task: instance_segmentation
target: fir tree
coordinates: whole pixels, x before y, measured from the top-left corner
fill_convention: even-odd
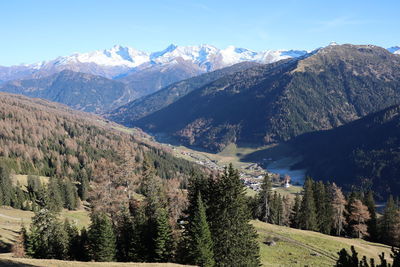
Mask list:
[[[91,258],[96,261],[114,261],[116,254],[116,241],[115,236],[110,218],[104,213],[95,213],[91,215],[91,224],[88,233],[89,242]]]
[[[374,196],[372,191],[369,191],[366,196],[364,200],[364,204],[368,207],[368,210],[370,214],[370,218],[367,222],[368,229],[369,235],[369,239],[372,241],[376,241],[378,237],[377,224],[377,218],[375,204]]]
[[[240,181],[238,172],[231,165],[225,171],[223,175],[214,180],[210,180],[211,184],[210,188],[212,192],[207,203],[208,204],[207,215],[214,244],[213,250],[215,260],[218,266],[232,266],[232,262],[237,266],[259,266],[260,264],[258,243],[256,242],[257,234],[253,226],[249,223],[250,217],[249,211],[247,210],[245,196],[245,189],[243,183]]]
[[[314,231],[318,229],[317,226],[316,210],[315,206],[313,188],[313,181],[311,178],[307,178],[304,185],[304,192],[302,201],[301,205],[300,218],[300,228],[306,230],[312,230]]]
[[[397,209],[395,205],[394,200],[392,196],[390,196],[386,204],[385,210],[380,222],[381,227],[380,229],[381,241],[385,243],[386,244],[393,245],[397,245],[397,232],[399,217]]]
[[[34,217],[32,219],[29,236],[27,244],[27,254],[32,257],[37,258],[45,258],[66,259],[68,250],[67,237],[63,227],[61,223],[57,220],[56,215],[52,212],[46,209],[41,209],[40,211],[36,212]]]
[[[314,197],[316,206],[318,231],[325,234],[330,234],[332,225],[332,209],[331,204],[330,197],[326,188],[326,187],[322,181],[321,181],[314,183]]]
[[[187,251],[188,263],[196,265],[203,267],[209,267],[215,265],[213,249],[213,244],[209,227],[206,216],[206,210],[203,202],[201,196],[201,192],[199,192],[195,203],[189,203],[195,207],[193,207],[194,213],[189,216],[189,222],[186,228],[185,237],[187,240]]]
[[[272,193],[271,195],[272,189],[272,183],[271,179],[267,173],[264,177],[263,182],[261,186],[261,190],[259,194],[260,204],[260,220],[264,221],[265,222],[271,222],[270,215],[271,217],[271,205]]]
[[[48,209],[52,211],[57,211],[55,212],[61,211],[64,201],[63,203],[62,195],[60,191],[60,186],[58,182],[58,178],[53,177],[49,179],[49,183],[47,187],[47,192],[45,200],[45,204]]]
[[[156,215],[156,220],[154,240],[154,260],[157,262],[170,262],[172,259],[174,251],[174,242],[172,234],[172,230],[170,225],[167,211],[163,208],[158,208]]]
[[[10,177],[10,172],[8,168],[5,165],[1,164],[0,167],[0,205],[10,206],[11,204],[12,197],[13,191],[12,183]]]
[[[299,195],[297,194],[296,194],[294,202],[293,210],[290,221],[291,223],[291,227],[295,228],[299,228],[300,226],[301,207],[301,199]]]

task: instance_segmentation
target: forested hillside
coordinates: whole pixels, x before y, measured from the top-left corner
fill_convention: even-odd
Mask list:
[[[352,45],[331,45],[301,58],[281,61],[277,63],[252,68],[223,77],[205,86],[199,90],[195,90],[166,107],[137,121],[135,125],[155,133],[166,133],[189,145],[199,146],[215,151],[221,150],[229,143],[240,143],[263,144],[284,141],[303,133],[336,127],[400,102],[400,56],[392,54],[385,49],[369,45],[360,46]]]
[[[400,171],[400,106],[396,105],[335,129],[311,133],[300,136],[291,142],[297,152],[301,154],[304,159],[296,166],[300,168],[306,168],[309,174],[320,179],[333,180],[349,189],[353,186],[358,186],[364,190],[372,189],[385,196],[390,194],[397,195],[400,190],[400,182],[398,178]]]
[[[111,120],[129,127],[135,125],[136,121],[157,111],[173,103],[182,97],[199,88],[218,79],[218,78],[259,65],[258,63],[250,62],[242,62],[235,65],[207,73],[191,78],[175,83],[147,96],[137,99],[110,112],[107,116]]]
[[[169,183],[175,184],[169,188],[178,194],[180,183],[185,184],[188,175],[198,168],[186,161],[172,157],[169,153],[155,144],[143,142],[131,134],[118,130],[116,125],[109,123],[97,116],[71,110],[65,106],[49,102],[44,100],[32,99],[26,97],[1,93],[0,98],[0,161],[3,183],[9,185],[2,188],[3,195],[2,203],[8,205],[14,201],[15,196],[19,197],[18,208],[32,209],[32,205],[41,205],[45,196],[58,195],[64,195],[62,188],[66,188],[69,193],[60,200],[62,206],[74,209],[78,206],[77,197],[84,201],[90,197],[89,188],[96,193],[91,195],[91,202],[103,200],[102,190],[108,187],[109,193],[115,189],[113,201],[119,201],[118,196],[128,197],[136,192],[141,172],[145,161],[156,169],[157,174]],[[14,174],[29,175],[27,191],[31,190],[29,195],[22,196],[20,191],[12,193],[10,187],[17,184]],[[47,189],[56,190],[45,195],[39,192],[46,189],[45,183],[39,184],[37,176],[49,177]],[[73,206],[68,204],[66,198],[72,198]]]

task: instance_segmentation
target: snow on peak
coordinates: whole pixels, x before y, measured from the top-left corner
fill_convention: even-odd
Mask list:
[[[53,60],[30,65],[34,69],[48,68],[51,66],[62,66],[73,65],[85,63],[91,63],[106,67],[121,67],[131,69],[146,63],[153,65],[174,64],[183,60],[199,66],[203,71],[210,71],[228,66],[245,61],[253,61],[263,63],[271,63],[282,59],[301,56],[307,53],[306,51],[288,50],[268,50],[257,52],[248,49],[229,46],[224,49],[219,49],[214,46],[205,44],[190,46],[179,46],[172,44],[163,50],[151,53],[144,52],[127,46],[116,45],[109,49],[92,51],[87,53],[74,53],[68,56],[59,57]]]

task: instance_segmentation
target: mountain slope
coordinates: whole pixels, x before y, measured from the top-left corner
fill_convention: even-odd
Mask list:
[[[345,185],[349,188],[353,185],[358,185],[366,189],[373,188],[375,191],[384,195],[392,194],[396,195],[400,189],[400,182],[398,178],[400,171],[400,106],[396,105],[388,108],[332,130],[310,133],[298,137],[290,142],[298,153],[303,156],[303,160],[296,166],[300,168],[306,168],[309,174],[319,179],[334,180],[338,183]]]
[[[336,127],[399,102],[400,98],[400,57],[392,54],[385,49],[376,46],[332,45],[301,58],[284,60],[276,63],[249,69],[224,77],[188,94],[167,107],[141,119],[133,124],[155,133],[166,133],[189,145],[199,146],[212,150],[220,150],[231,142],[259,144],[284,141],[306,132]]]
[[[90,112],[101,113],[122,104],[128,102],[136,97],[136,93],[123,83],[107,79],[102,77],[89,74],[79,73],[67,70],[61,72],[47,77],[38,79],[20,80],[14,81],[0,85],[0,91],[26,95],[26,96],[42,98],[52,101],[65,104],[75,109]]]
[[[205,85],[222,77],[248,68],[257,66],[257,63],[249,62],[238,63],[238,64],[211,72],[206,73],[192,78],[175,83],[160,90],[152,94],[132,101],[114,110],[107,115],[108,118],[114,121],[125,125],[126,126],[132,126],[134,122],[169,105],[191,92]]]

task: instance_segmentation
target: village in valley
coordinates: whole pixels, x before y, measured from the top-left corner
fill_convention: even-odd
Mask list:
[[[246,187],[256,192],[260,191],[262,182],[265,175],[269,175],[273,183],[274,189],[277,188],[287,189],[292,186],[291,181],[291,177],[286,174],[281,174],[270,172],[262,166],[270,159],[262,159],[262,162],[235,162],[234,165],[238,170],[240,175],[240,179],[242,180]],[[215,154],[203,153],[196,151],[191,150],[187,148],[179,147],[175,147],[168,144],[167,146],[174,151],[177,156],[185,158],[209,169],[215,171],[223,171],[226,166],[225,161],[221,159],[216,159]]]

